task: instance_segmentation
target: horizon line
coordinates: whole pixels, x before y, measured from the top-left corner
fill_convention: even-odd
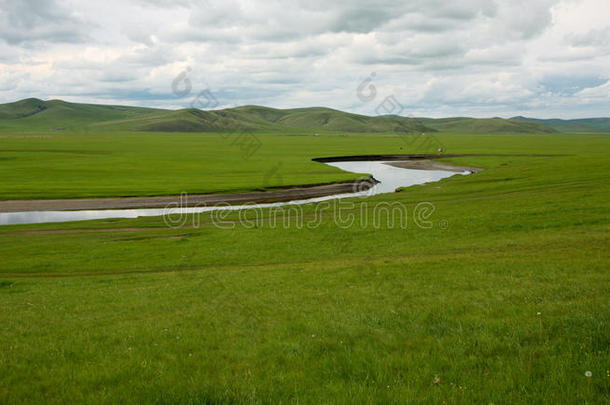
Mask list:
[[[610,119],[610,116],[589,116],[577,118],[561,118],[557,117],[549,118],[538,118],[521,114],[513,115],[509,117],[503,117],[498,115],[481,117],[474,116],[460,115],[437,117],[421,116],[413,116],[394,114],[386,114],[370,115],[343,110],[336,108],[324,106],[293,107],[289,108],[281,108],[255,104],[247,104],[230,107],[204,109],[192,107],[172,108],[157,107],[129,104],[116,104],[112,103],[108,104],[99,103],[66,101],[65,99],[53,98],[46,99],[35,97],[29,97],[2,103],[0,105],[12,104],[28,100],[34,100],[46,102],[58,101],[73,104],[82,104],[102,106],[108,106],[129,107],[151,109],[165,111],[195,110],[204,111],[217,111],[228,110],[247,107],[258,107],[282,111],[291,110],[321,108],[340,112],[344,113],[369,117],[395,117],[417,119],[439,119],[458,118],[481,119],[498,119],[509,120],[517,118],[521,118],[546,121],[555,120],[569,121],[599,119]]]

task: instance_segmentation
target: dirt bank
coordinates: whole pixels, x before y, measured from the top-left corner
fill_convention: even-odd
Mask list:
[[[461,173],[465,171],[469,171],[473,173],[481,171],[483,169],[479,168],[466,166],[459,166],[427,159],[417,159],[419,160],[401,161],[396,161],[386,163],[392,166],[408,169],[427,170],[441,170]]]
[[[348,156],[328,157],[314,158],[313,161],[320,162],[330,162],[353,161],[401,161],[422,160],[426,160],[438,158],[466,157],[471,156],[477,156],[473,154],[387,154],[385,155],[356,155]]]
[[[227,203],[232,205],[250,203],[260,203],[279,202],[312,198],[357,191],[363,191],[373,186],[376,182],[371,179],[309,186],[291,187],[265,191],[229,194],[208,194],[188,195],[183,202],[183,206],[200,206]],[[0,212],[45,211],[80,210],[124,209],[137,208],[164,208],[171,204],[177,207],[181,202],[181,196],[161,196],[157,197],[135,197],[113,198],[34,200],[12,200],[0,201]]]

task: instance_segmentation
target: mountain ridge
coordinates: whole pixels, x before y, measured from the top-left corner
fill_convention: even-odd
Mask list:
[[[577,120],[540,120],[523,117],[514,117],[509,119],[456,117],[435,119],[406,117],[394,115],[370,116],[342,111],[325,107],[311,107],[283,109],[254,105],[250,105],[214,110],[203,110],[191,108],[172,110],[168,109],[98,104],[74,103],[58,100],[45,100],[30,98],[0,105],[0,129],[71,129],[94,128],[109,130],[169,132],[216,132],[242,130],[303,130],[360,133],[374,133],[397,132],[402,133],[427,132],[516,133],[544,133],[565,132],[566,121],[575,128],[585,128],[593,122],[597,124],[596,131],[603,132],[607,121],[610,133],[610,119],[604,118]]]
[[[514,117],[511,117],[510,120],[540,124],[545,125],[558,131],[559,132],[585,132],[606,133],[610,132],[610,118],[606,117],[585,118],[577,119],[562,119],[558,118],[548,119],[542,119],[530,118],[522,116],[518,116]]]

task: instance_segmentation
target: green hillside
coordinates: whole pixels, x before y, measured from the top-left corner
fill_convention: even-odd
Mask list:
[[[220,132],[228,130],[242,129],[253,130],[264,130],[273,129],[274,125],[270,123],[230,110],[217,110],[207,111],[196,109],[183,109],[175,111],[162,110],[153,114],[143,115],[119,120],[107,121],[93,124],[100,128],[143,131],[170,132]]]
[[[424,125],[428,126],[438,131],[466,132],[475,133],[551,133],[556,132],[553,128],[537,123],[525,122],[496,118],[481,119],[462,117],[457,117],[453,118],[446,118],[438,119],[422,118],[421,121]]]
[[[598,118],[576,119],[569,120],[557,119],[537,119],[518,116],[510,119],[512,121],[526,122],[540,124],[547,126],[561,132],[587,132],[606,133],[610,132],[610,118]]]
[[[323,129],[337,131],[360,132],[398,132],[421,131],[431,131],[432,129],[424,125],[416,119],[403,117],[389,117],[379,116],[373,117],[349,113],[322,107],[316,107],[281,110],[256,106],[243,106],[233,110],[274,123],[293,128]]]
[[[48,108],[45,102],[41,100],[33,98],[29,98],[15,102],[0,105],[0,119],[15,119],[27,117],[43,111]]]
[[[259,130],[271,130],[302,129],[356,132],[390,132],[435,131],[423,125],[416,119],[401,117],[369,117],[321,107],[282,110],[258,106],[246,106],[228,109],[207,111],[195,109],[170,110],[132,107],[71,103],[59,100],[44,101],[37,99],[27,99],[12,103],[0,105],[0,128],[15,129],[67,129],[93,127],[108,130],[126,130],[172,132],[213,132],[238,129]]]
[[[72,103],[59,100],[46,101],[32,98],[0,105],[0,129],[26,130],[76,129],[81,130],[94,129],[132,131],[178,132],[217,132],[237,130],[259,130],[272,131],[301,130],[361,133],[392,132],[437,132],[492,133],[542,133],[565,132],[610,132],[610,118],[574,120],[540,120],[518,117],[507,119],[497,118],[481,119],[461,117],[436,119],[403,117],[394,115],[380,116],[369,116],[350,113],[323,107],[280,109],[251,105],[219,110],[179,109],[175,110],[122,106]]]
[[[44,101],[33,98],[16,102],[0,105],[0,128],[19,129],[33,129],[78,128],[100,122],[146,115],[164,110],[138,107],[105,105],[73,103],[57,100]]]
[[[161,112],[152,115],[140,116],[129,119],[105,122],[100,125],[111,127],[119,127],[126,130],[134,130],[172,132],[212,132],[237,129],[260,130],[304,129],[353,132],[390,132],[435,131],[425,126],[415,119],[402,117],[373,117],[348,113],[327,108],[319,107],[281,110],[272,108],[257,106],[244,106],[228,109],[205,111],[194,109]]]

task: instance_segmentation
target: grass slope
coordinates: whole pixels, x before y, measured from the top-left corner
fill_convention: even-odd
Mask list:
[[[13,103],[0,105],[0,129],[9,130],[27,130],[38,129],[49,130],[57,128],[68,129],[81,129],[85,126],[100,122],[121,119],[150,114],[160,110],[138,107],[70,103],[60,100],[44,101],[32,98],[23,100]]]
[[[169,132],[210,132],[244,130],[279,130],[302,129],[355,132],[384,132],[433,131],[414,119],[401,117],[371,117],[343,112],[322,107],[284,110],[255,106],[248,106],[229,109],[204,111],[196,109],[169,110],[70,103],[58,100],[44,101],[36,99],[28,99],[13,103],[0,105],[0,128],[16,130],[47,129],[83,129],[83,126],[101,130],[127,130]]]
[[[129,120],[124,120],[104,123],[103,126],[119,126],[123,129],[134,130],[174,132],[210,132],[239,129],[246,130],[286,130],[303,129],[354,132],[391,132],[434,131],[414,119],[401,117],[371,117],[343,112],[321,107],[286,110],[281,110],[257,106],[246,106],[230,109],[203,111],[192,109],[173,111],[157,114],[153,116],[139,117]]]
[[[384,117],[380,116],[374,117],[348,113],[328,108],[318,107],[282,110],[278,110],[255,106],[238,107],[235,110],[292,128],[324,129],[334,131],[363,132],[391,132],[430,131],[431,129],[423,125],[417,119],[401,117]]]
[[[556,132],[553,128],[537,123],[509,120],[498,118],[480,119],[461,117],[449,118],[436,119],[422,118],[421,121],[424,125],[431,127],[438,131],[446,131],[476,133],[551,133]]]
[[[228,110],[220,110],[206,111],[195,109],[185,109],[174,111],[166,111],[142,117],[131,118],[100,123],[95,125],[96,129],[128,130],[158,132],[211,132],[245,130],[261,130],[272,129],[273,125],[263,121],[254,119]]]
[[[570,132],[574,133],[579,132],[593,132],[610,133],[610,118],[600,118],[578,119],[567,120],[559,119],[535,119],[518,116],[510,119],[514,121],[527,122],[545,125],[560,132]]]
[[[344,206],[343,218],[353,213],[354,227],[338,227],[330,211],[323,211],[318,225],[299,227],[293,217],[286,227],[264,221],[256,226],[237,224],[238,212],[226,217],[224,230],[212,225],[209,214],[201,216],[201,226],[170,230],[157,218],[0,227],[0,323],[0,402],[179,403],[497,403],[607,403],[610,398],[610,346],[609,261],[610,227],[609,136],[545,135],[446,136],[443,140],[453,153],[489,153],[497,156],[454,159],[462,163],[486,168],[478,174],[455,177],[366,200],[354,200],[355,206]],[[347,138],[286,136],[275,139],[273,161],[297,159],[304,147],[318,155],[368,153],[379,137]],[[409,213],[407,229],[372,223],[374,203],[404,203]],[[423,200],[434,204],[430,228],[422,229],[414,223],[415,206]],[[201,153],[201,180],[216,176],[203,151],[215,149],[218,157],[227,152],[212,141],[207,148],[194,148],[193,154]],[[305,221],[311,221],[318,205],[304,207]],[[76,168],[85,169],[96,156],[87,156]],[[182,174],[191,172],[185,163]]]
[[[555,131],[551,126],[521,120],[457,118],[437,119],[424,118],[420,119],[388,115],[372,117],[344,112],[322,107],[291,109],[284,110],[258,106],[246,106],[228,109],[203,111],[196,109],[169,110],[132,107],[69,103],[59,100],[44,101],[36,99],[28,99],[13,103],[0,105],[0,129],[20,131],[63,129],[118,131],[187,132],[211,132],[245,130],[258,131],[292,131],[297,130],[363,133],[414,133],[443,131],[448,132],[492,133],[550,133]],[[609,130],[606,122],[598,125],[600,131],[604,128]]]
[[[0,104],[0,119],[13,119],[24,118],[35,114],[44,110],[48,108],[47,104],[43,101],[35,98],[30,98],[11,103],[4,104]]]

